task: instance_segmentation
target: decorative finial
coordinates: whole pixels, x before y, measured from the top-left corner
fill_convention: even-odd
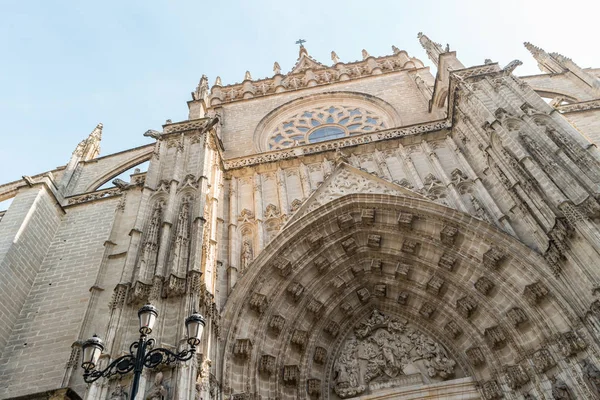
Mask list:
[[[448,43],[447,43],[445,48],[445,52],[450,52],[450,47]]]
[[[251,75],[249,71],[246,71],[244,78],[244,80],[252,80],[252,79]]]
[[[363,60],[365,60],[369,57],[370,57],[369,53],[364,49],[362,51],[362,56]]]
[[[332,51],[331,54],[331,58],[334,63],[335,64],[336,64],[340,62],[340,60],[338,56],[335,51]]]
[[[396,55],[400,53],[400,50],[394,45],[392,45],[392,49],[394,54],[396,54]]]
[[[199,100],[204,98],[208,93],[208,78],[203,74],[200,80],[195,92],[193,93],[192,93],[194,100]]]
[[[296,41],[295,44],[298,44],[300,47],[304,47],[303,44],[304,43],[307,41],[303,39],[300,39]]]
[[[485,59],[484,62],[484,64],[488,65],[493,63],[494,62],[490,59]]]
[[[274,73],[277,75],[281,73],[281,68],[279,64],[277,63],[279,62],[275,62],[273,68]]]
[[[433,63],[437,66],[438,65],[439,57],[444,51],[441,44],[434,42],[421,32],[419,32],[417,36],[422,46],[426,51],[428,56]]]
[[[222,86],[222,82],[220,76],[217,76],[215,82],[213,86]]]
[[[166,119],[165,125],[166,124],[171,124],[172,122],[172,120],[170,119]]]
[[[527,50],[529,50],[531,54],[535,57],[539,55],[544,52],[544,50],[534,45],[529,42],[524,42],[524,46],[525,46]]]

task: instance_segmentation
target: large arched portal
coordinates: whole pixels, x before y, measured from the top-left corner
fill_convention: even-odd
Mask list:
[[[287,226],[253,262],[237,283],[225,307],[223,316],[222,383],[231,394],[256,394],[264,398],[311,398],[332,399],[362,396],[366,398],[473,398],[496,399],[510,392],[534,395],[537,399],[550,394],[555,378],[573,382],[581,367],[577,360],[592,355],[592,344],[570,304],[563,296],[569,289],[553,278],[549,267],[539,254],[487,223],[430,201],[417,198],[374,194],[354,194],[339,198],[314,210]],[[572,387],[572,391],[584,393],[584,386]]]

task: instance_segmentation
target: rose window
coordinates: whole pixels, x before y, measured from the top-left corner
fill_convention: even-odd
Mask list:
[[[360,107],[340,106],[327,106],[315,108],[309,111],[303,111],[291,117],[279,125],[273,132],[268,143],[270,151],[311,143],[315,143],[344,137],[372,132],[386,128],[382,118],[372,112]]]

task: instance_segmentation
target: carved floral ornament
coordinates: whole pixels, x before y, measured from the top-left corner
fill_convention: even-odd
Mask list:
[[[342,398],[356,397],[369,389],[398,386],[408,383],[422,384],[449,379],[460,373],[456,367],[456,362],[447,353],[443,346],[432,338],[409,325],[406,321],[386,315],[375,309],[368,318],[356,326],[353,331],[346,339],[333,365],[332,378],[335,393]]]

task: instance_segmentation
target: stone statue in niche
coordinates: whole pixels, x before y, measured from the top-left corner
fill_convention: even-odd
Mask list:
[[[587,360],[583,360],[582,366],[582,370],[584,378],[589,388],[597,398],[600,398],[600,370],[593,364]]]
[[[333,371],[334,390],[339,397],[346,398],[357,396],[364,392],[369,384],[374,381],[388,382],[393,386],[393,381],[403,375],[421,374],[427,381],[437,381],[446,379],[454,376],[456,362],[449,357],[445,349],[436,341],[408,325],[406,321],[386,316],[378,310],[374,310],[366,321],[359,324],[345,341],[334,364]]]
[[[570,400],[574,399],[569,388],[564,381],[563,381],[555,377],[552,380],[552,393],[553,399],[558,400]]]
[[[241,272],[245,271],[245,270],[253,260],[253,251],[252,244],[250,239],[244,239],[243,242],[242,246],[241,259]]]
[[[158,372],[155,377],[153,385],[148,393],[145,398],[147,400],[166,400],[168,397],[168,391],[163,382],[164,377],[162,372]]]

